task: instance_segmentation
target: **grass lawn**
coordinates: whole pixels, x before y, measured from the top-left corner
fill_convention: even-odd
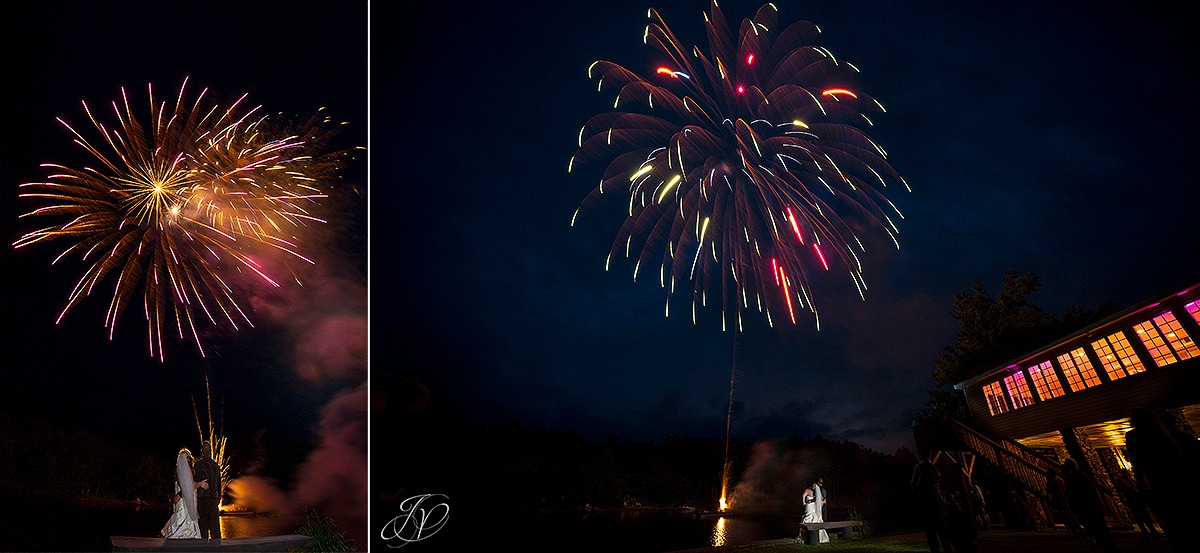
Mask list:
[[[844,540],[831,535],[830,542],[808,546],[793,539],[766,540],[753,543],[733,546],[692,549],[675,553],[728,552],[781,553],[852,552],[883,552],[910,553],[929,552],[923,533],[895,533],[863,539]]]

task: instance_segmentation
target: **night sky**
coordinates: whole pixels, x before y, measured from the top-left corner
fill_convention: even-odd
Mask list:
[[[255,326],[204,335],[205,357],[189,341],[167,338],[165,363],[149,356],[145,323],[135,303],[119,321],[112,341],[103,323],[112,280],[54,324],[83,268],[77,255],[50,265],[68,242],[11,247],[21,235],[47,223],[17,218],[35,205],[18,197],[18,184],[46,179],[46,161],[72,166],[96,165],[55,119],[62,118],[91,139],[99,137],[80,104],[84,100],[105,123],[113,126],[112,106],[125,88],[137,118],[148,118],[147,85],[153,84],[156,98],[173,100],[186,78],[189,100],[207,87],[209,96],[225,106],[242,95],[267,112],[307,118],[322,108],[343,125],[333,147],[368,146],[368,10],[365,2],[330,3],[317,12],[290,4],[217,1],[200,4],[145,2],[111,4],[26,2],[6,3],[0,16],[5,79],[0,106],[2,235],[0,289],[5,331],[0,345],[0,409],[19,420],[44,419],[65,430],[87,429],[128,450],[160,455],[168,467],[181,446],[198,453],[199,438],[193,400],[206,427],[205,376],[211,385],[215,425],[224,433],[235,477],[255,476],[262,492],[276,488],[295,501],[365,517],[367,468],[366,273],[367,160],[364,152],[345,169],[330,229],[337,239],[309,245],[318,265],[304,270],[307,288],[285,287],[243,299]],[[352,535],[366,541],[361,522],[343,519]]]
[[[295,443],[319,449],[324,408],[352,395],[363,376],[361,363],[331,360],[323,378],[309,378],[313,345],[333,342],[347,326],[320,326],[320,307],[339,307],[353,318],[364,268],[369,269],[370,374],[420,378],[430,389],[430,406],[491,423],[511,418],[588,437],[655,441],[673,435],[724,437],[732,367],[736,366],[732,434],[744,440],[797,436],[850,440],[887,453],[911,444],[910,421],[927,402],[935,358],[954,339],[953,296],[978,280],[994,293],[1007,269],[1035,272],[1044,285],[1033,301],[1051,313],[1113,301],[1125,306],[1200,274],[1194,243],[1200,194],[1192,183],[1197,121],[1193,90],[1197,60],[1180,14],[1151,3],[1115,2],[1046,6],[925,0],[914,2],[778,2],[781,23],[805,19],[822,27],[821,45],[861,69],[864,88],[887,108],[870,133],[913,189],[886,191],[902,213],[898,251],[878,250],[864,260],[868,291],[864,302],[846,278],[817,278],[814,287],[822,321],[769,327],[753,319],[744,333],[722,332],[713,308],[696,325],[686,314],[663,317],[664,292],[653,278],[632,282],[630,263],[604,271],[605,257],[622,219],[598,210],[570,226],[571,215],[600,178],[600,165],[567,170],[581,125],[613,104],[586,75],[589,64],[602,58],[648,74],[659,62],[642,42],[647,7],[656,7],[682,42],[707,48],[702,29],[707,2],[572,2],[406,3],[400,8],[369,7],[362,4],[220,3],[183,7],[68,8],[40,3],[3,9],[0,184],[0,227],[7,245],[29,230],[16,185],[44,177],[38,163],[80,158],[55,116],[86,125],[79,100],[103,106],[124,87],[141,95],[148,81],[165,91],[177,89],[185,76],[225,97],[243,93],[270,110],[304,114],[326,105],[370,158],[346,176],[362,189],[369,168],[369,261],[362,263],[362,223],[345,222],[322,267],[331,285],[298,297],[286,322],[314,322],[300,329],[260,312],[256,328],[211,338],[203,360],[186,341],[172,343],[165,364],[148,357],[141,322],[132,312],[111,342],[102,326],[104,302],[88,301],[58,326],[54,322],[78,274],[78,264],[51,266],[57,247],[0,248],[0,290],[4,319],[0,405],[7,412],[89,429],[169,455],[196,440],[191,399],[200,392],[206,368],[224,402],[224,424],[231,439],[275,445],[280,457]],[[720,4],[731,24],[750,16],[762,3],[737,1]]]
[[[431,399],[489,421],[513,417],[547,428],[575,430],[589,437],[657,440],[669,435],[724,436],[732,366],[737,353],[732,434],[743,439],[818,435],[855,441],[887,453],[911,442],[909,424],[928,399],[935,359],[958,330],[951,314],[953,296],[978,280],[994,293],[1008,268],[1037,273],[1043,285],[1032,301],[1051,313],[1113,301],[1124,306],[1200,274],[1200,265],[1181,240],[1196,234],[1198,193],[1191,180],[1197,111],[1191,100],[1197,60],[1178,15],[1152,4],[1100,2],[1075,7],[950,2],[779,2],[780,22],[807,19],[822,27],[824,47],[861,69],[864,88],[887,108],[870,133],[914,191],[886,191],[907,218],[899,222],[901,250],[877,250],[864,263],[869,291],[862,302],[847,277],[818,279],[814,286],[822,318],[819,332],[810,319],[768,330],[761,322],[740,335],[721,331],[715,310],[694,326],[685,308],[667,319],[656,273],[633,284],[631,262],[604,271],[605,256],[624,217],[603,211],[585,212],[573,228],[570,217],[601,176],[602,164],[566,171],[580,128],[592,115],[612,108],[612,93],[599,93],[586,68],[600,58],[649,75],[660,62],[642,41],[648,7],[654,6],[683,43],[707,49],[702,16],[708,3],[619,1],[413,6],[395,31],[377,15],[372,25],[373,221],[371,228],[373,372],[422,377],[431,388]],[[754,13],[760,2],[721,2],[726,18],[735,24]]]

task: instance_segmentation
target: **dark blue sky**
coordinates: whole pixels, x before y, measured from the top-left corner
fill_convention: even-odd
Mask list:
[[[909,442],[908,424],[926,402],[935,360],[957,331],[950,313],[954,294],[978,280],[994,292],[1008,268],[1040,274],[1043,286],[1033,301],[1052,312],[1116,301],[1124,306],[1200,273],[1196,259],[1180,241],[1196,234],[1197,193],[1189,178],[1197,111],[1191,101],[1196,62],[1178,15],[1163,7],[1134,2],[1039,6],[928,1],[913,2],[779,2],[780,21],[811,20],[823,29],[822,45],[862,70],[864,88],[888,109],[871,133],[914,191],[889,190],[888,196],[907,217],[899,223],[901,248],[866,260],[867,298],[861,301],[848,281],[817,281],[821,331],[808,321],[783,329],[754,328],[737,336],[734,435],[745,439],[797,435],[853,440],[888,452]],[[685,315],[666,318],[656,277],[633,283],[629,264],[604,272],[605,254],[622,220],[594,214],[569,227],[570,216],[599,178],[601,166],[566,171],[582,123],[613,104],[586,76],[590,63],[604,58],[636,71],[651,72],[658,62],[642,40],[647,7],[655,6],[682,42],[707,48],[702,31],[707,2],[620,2],[496,3],[468,8],[456,5],[413,7],[395,30],[377,7],[372,40],[372,287],[373,371],[421,377],[432,387],[431,400],[492,421],[512,416],[545,427],[577,430],[588,436],[655,440],[673,434],[724,436],[734,336],[720,331],[714,312],[697,326]],[[736,25],[762,4],[739,1],[721,3],[726,18]]]
[[[78,101],[107,102],[122,85],[139,90],[148,80],[172,88],[186,75],[225,94],[244,93],[270,109],[302,113],[327,105],[343,120],[370,123],[370,372],[419,377],[430,386],[432,406],[491,421],[514,417],[546,428],[575,430],[587,436],[656,440],[668,435],[724,436],[735,335],[720,330],[713,313],[696,326],[685,316],[663,317],[663,293],[652,279],[634,284],[627,266],[604,272],[604,258],[621,220],[594,214],[569,227],[570,216],[598,179],[598,166],[566,172],[579,129],[588,118],[613,104],[586,75],[591,62],[604,58],[643,72],[656,64],[642,38],[648,7],[655,6],[684,43],[702,45],[705,2],[586,2],[405,5],[399,12],[371,5],[369,57],[364,9],[229,6],[183,9],[30,11],[6,5],[2,59],[8,72],[0,112],[3,236],[10,245],[25,229],[17,219],[16,185],[39,177],[38,163],[77,154],[53,117],[82,121]],[[866,260],[867,301],[839,278],[816,282],[822,323],[737,334],[734,434],[744,439],[818,434],[888,451],[909,443],[908,423],[925,402],[935,359],[957,330],[950,314],[953,296],[978,280],[994,291],[1006,269],[1032,270],[1043,278],[1036,302],[1051,311],[1112,301],[1126,305],[1200,273],[1200,265],[1182,240],[1196,234],[1197,189],[1189,184],[1197,118],[1191,92],[1198,60],[1186,44],[1183,18],[1165,7],[1129,2],[1036,7],[925,0],[917,2],[779,2],[781,22],[808,19],[824,29],[822,45],[861,68],[864,87],[888,109],[871,133],[914,191],[888,193],[907,218],[899,222],[901,249]],[[81,310],[62,326],[52,324],[76,274],[50,266],[51,251],[3,251],[0,289],[4,295],[3,404],[8,411],[61,416],[60,405],[80,406],[75,422],[134,436],[147,434],[153,417],[191,433],[190,407],[163,418],[164,409],[191,394],[201,365],[183,343],[166,367],[148,359],[133,320],[130,335],[107,341],[98,308]],[[336,387],[296,385],[284,329],[266,324],[254,331],[216,341],[209,366],[225,376],[226,422],[245,421],[245,435],[311,424]],[[722,2],[731,23],[753,14],[760,2]]]

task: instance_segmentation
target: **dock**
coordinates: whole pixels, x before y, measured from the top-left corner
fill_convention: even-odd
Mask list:
[[[117,552],[240,552],[278,552],[283,553],[300,548],[312,547],[316,545],[316,539],[307,535],[294,534],[273,536],[238,538],[227,538],[210,540],[200,539],[168,539],[157,537],[111,536],[112,551]]]

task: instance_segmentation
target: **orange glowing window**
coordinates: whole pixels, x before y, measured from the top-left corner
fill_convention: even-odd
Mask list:
[[[1046,360],[1038,365],[1029,367],[1027,371],[1034,384],[1034,387],[1040,400],[1043,401],[1064,395],[1065,392],[1059,379],[1055,368],[1050,360]]]
[[[1123,332],[1119,331],[1113,334],[1092,343],[1110,380],[1116,380],[1134,374],[1144,372],[1145,368],[1134,352]]]
[[[1149,321],[1145,321],[1134,328],[1136,332],[1149,351],[1158,366],[1164,366],[1181,360],[1197,356],[1197,348],[1191,338],[1181,326],[1172,312],[1167,311]]]
[[[983,390],[988,406],[990,414],[994,416],[1008,411],[1000,381],[996,381],[985,386]]]
[[[1101,384],[1100,380],[1094,369],[1090,360],[1087,356],[1084,348],[1080,347],[1068,353],[1060,355],[1057,359],[1072,391],[1077,392]]]
[[[1195,301],[1185,305],[1185,308],[1187,311],[1198,324],[1200,324],[1200,302],[1195,302]]]
[[[1013,409],[1017,409],[1033,404],[1033,399],[1023,373],[1019,372],[1004,378],[1005,387],[1009,394]]]
[[[1194,340],[1186,331],[1175,317],[1173,313],[1167,312],[1160,316],[1155,318],[1154,322],[1159,329],[1163,332],[1167,340],[1181,359],[1188,359],[1200,356],[1200,347],[1198,347]]]

